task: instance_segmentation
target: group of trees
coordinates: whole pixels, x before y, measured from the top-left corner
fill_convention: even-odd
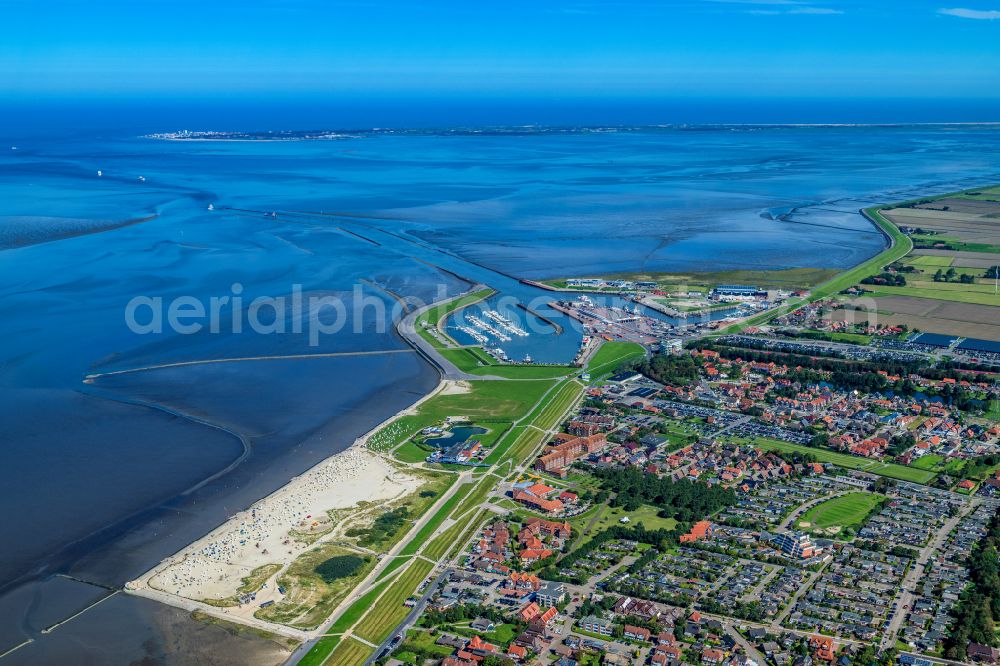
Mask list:
[[[736,494],[732,489],[695,482],[685,479],[673,480],[646,473],[634,468],[608,468],[596,468],[591,472],[600,482],[602,488],[615,494],[611,502],[612,506],[621,506],[628,511],[634,511],[644,504],[649,504],[661,509],[660,516],[672,517],[681,522],[689,522],[702,519],[725,507],[736,503]]]
[[[324,561],[315,567],[315,571],[325,583],[331,583],[340,579],[350,577],[358,571],[366,564],[372,560],[369,556],[362,557],[357,555],[349,554],[335,556]]]
[[[916,436],[911,432],[904,433],[895,435],[890,439],[887,453],[892,456],[897,456],[901,455],[916,444]]]
[[[759,601],[735,601],[724,603],[712,597],[707,597],[699,602],[700,608],[706,612],[716,614],[726,615],[746,620],[758,622],[765,618],[765,613]]]
[[[949,267],[946,272],[939,268],[934,274],[933,279],[936,282],[954,282],[957,274],[956,270],[953,267]],[[975,277],[970,274],[963,273],[958,276],[958,282],[965,284],[970,284],[975,281]]]
[[[1000,560],[997,553],[1000,546],[1000,511],[991,518],[986,534],[973,549],[966,561],[970,582],[952,612],[954,619],[944,643],[946,657],[964,661],[967,657],[967,649],[970,642],[991,646],[998,645],[995,624],[995,609],[1000,609]]]
[[[490,604],[485,605],[469,604],[456,604],[444,609],[440,609],[435,606],[428,606],[420,619],[420,624],[424,626],[433,627],[449,624],[459,623],[468,620],[472,620],[482,617],[486,618],[497,624],[506,623],[512,621],[494,605]]]
[[[900,273],[884,272],[876,275],[866,277],[861,280],[861,284],[878,285],[901,286],[906,286],[906,277]]]
[[[984,275],[985,278],[993,279],[997,279],[1000,274],[1000,265],[996,265],[998,266],[993,266],[987,269]]]
[[[697,381],[699,377],[699,365],[693,357],[687,354],[676,355],[660,353],[649,358],[636,362],[634,366],[634,370],[653,380],[666,385],[675,386],[684,386],[689,385]]]

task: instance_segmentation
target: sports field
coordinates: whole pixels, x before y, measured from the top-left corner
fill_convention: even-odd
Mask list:
[[[800,519],[800,526],[805,527],[822,529],[851,527],[859,524],[877,507],[883,496],[865,492],[852,492],[818,504],[807,511]]]

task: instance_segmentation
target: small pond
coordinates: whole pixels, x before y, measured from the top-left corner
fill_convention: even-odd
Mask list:
[[[485,428],[470,426],[459,426],[451,428],[449,432],[444,436],[427,439],[425,443],[436,448],[446,449],[466,441],[472,436],[483,434],[487,432]]]

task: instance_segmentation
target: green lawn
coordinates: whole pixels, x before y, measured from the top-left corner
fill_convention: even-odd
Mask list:
[[[764,438],[731,438],[737,441],[748,442],[764,450],[770,450],[791,451],[810,454],[820,461],[832,463],[850,469],[857,469],[887,477],[924,484],[928,483],[937,476],[934,472],[892,463],[884,463],[866,458],[837,452],[826,449],[817,448]]]
[[[456,366],[459,370],[467,372],[473,372],[485,366],[492,367],[494,363],[493,359],[485,354],[479,347],[462,347],[461,348],[445,349],[439,349],[442,356]]]
[[[441,319],[460,309],[468,306],[488,298],[496,292],[492,289],[484,289],[438,305],[429,309],[418,318],[417,324],[425,322],[433,326],[437,325]]]
[[[338,635],[334,636],[325,636],[319,639],[316,643],[302,658],[298,663],[305,666],[320,666],[326,662],[328,658],[340,642],[341,637]]]
[[[464,484],[459,486],[454,495],[446,501],[438,511],[417,533],[402,549],[399,553],[401,555],[413,555],[426,540],[440,525],[445,520],[456,505],[466,497],[473,488],[475,484]]]
[[[920,469],[927,470],[937,470],[940,463],[944,460],[943,456],[934,454],[927,454],[929,455],[924,455],[910,463],[910,466]]]
[[[552,379],[564,377],[578,370],[570,366],[548,365],[495,365],[474,368],[467,371],[473,374],[485,376],[493,376],[512,379]]]
[[[986,417],[992,420],[996,421],[1000,421],[1000,399],[991,400],[989,409],[986,413]]]
[[[512,421],[523,417],[548,389],[554,385],[555,381],[529,379],[512,381],[478,380],[468,382],[469,390],[463,393],[437,394],[417,407],[417,413],[404,416],[386,425],[369,439],[368,446],[374,450],[384,451],[395,447],[412,437],[425,427],[439,425],[449,416],[465,416],[474,421]]]
[[[639,344],[628,342],[605,342],[594,355],[587,364],[587,371],[594,377],[601,374],[612,372],[622,363],[628,360],[645,356],[645,349]]]
[[[957,197],[977,200],[994,201],[1000,201],[1000,186],[994,186],[996,187],[978,188],[965,191],[956,195]]]
[[[422,462],[437,449],[423,442],[423,438],[419,436],[405,442],[393,451],[393,456],[402,462],[413,463]],[[475,435],[471,438],[479,440],[484,449],[494,448],[511,427],[512,423],[507,421],[495,421],[491,421],[476,425],[486,429],[487,432]],[[449,469],[464,470],[468,467],[441,465]]]
[[[805,288],[820,283],[838,273],[837,269],[807,268],[769,269],[739,269],[723,271],[681,272],[672,273],[654,272],[625,272],[599,276],[608,279],[620,279],[638,281],[654,281],[663,286],[681,286],[686,290],[704,292],[717,285],[724,284],[753,284],[765,287],[775,287],[789,289]],[[556,288],[566,288],[566,279],[543,281]],[[584,287],[583,291],[600,291]]]
[[[397,460],[407,463],[416,463],[424,461],[435,449],[433,447],[418,443],[413,440],[409,440],[401,445],[393,451],[393,455]]]
[[[470,638],[476,635],[489,642],[502,647],[506,647],[514,638],[517,630],[517,625],[506,623],[497,625],[493,631],[487,633],[477,632],[471,629],[467,626],[457,625],[449,625],[447,630]]]
[[[649,505],[643,505],[635,511],[627,512],[621,507],[611,507],[604,505],[593,507],[580,515],[570,519],[571,526],[575,533],[580,535],[574,543],[574,549],[579,547],[593,539],[596,535],[611,527],[621,524],[621,518],[629,517],[628,527],[641,523],[648,529],[653,530],[658,529],[673,530],[678,522],[673,518],[662,518],[657,515],[659,509]],[[601,516],[588,531],[587,528],[594,516],[603,510]]]
[[[834,332],[830,334],[830,340],[837,342],[844,342],[852,344],[865,345],[869,344],[874,336],[863,334],[840,332]]]
[[[498,479],[492,475],[487,475],[475,484],[474,488],[450,514],[450,518],[457,519],[468,511],[482,503],[485,498],[495,489]]]
[[[429,543],[422,553],[423,556],[435,561],[439,560],[452,551],[454,547],[458,546],[472,536],[469,532],[478,526],[481,512],[473,510],[473,512],[467,515],[461,520],[459,520]]]
[[[398,556],[393,558],[391,562],[380,572],[375,581],[380,581],[387,577],[392,573],[408,562],[410,558],[409,556]]]
[[[815,505],[799,518],[800,524],[809,523],[808,527],[813,528],[825,529],[833,527],[841,528],[854,526],[859,524],[882,502],[883,496],[865,492],[852,492]]]
[[[401,657],[409,649],[421,652],[433,654],[440,659],[450,656],[454,652],[454,648],[435,644],[436,637],[431,635],[428,631],[418,630],[410,630],[402,646],[400,654],[400,658],[407,663],[417,664],[416,659],[408,661]]]

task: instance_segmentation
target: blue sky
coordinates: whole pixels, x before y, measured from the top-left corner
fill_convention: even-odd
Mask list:
[[[1000,98],[1000,0],[887,0],[872,2],[825,0],[683,0],[676,1],[508,0],[502,3],[426,1],[202,0],[51,0],[44,2],[0,0],[5,35],[0,42],[0,92],[17,96],[123,96],[250,93],[333,95],[566,96],[673,97]]]

